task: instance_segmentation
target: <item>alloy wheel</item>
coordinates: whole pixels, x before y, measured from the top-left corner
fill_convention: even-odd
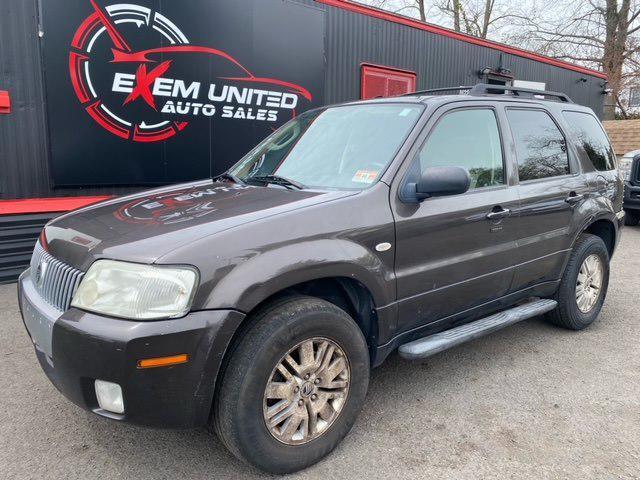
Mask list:
[[[592,254],[585,259],[580,268],[577,279],[576,288],[576,301],[578,308],[581,312],[586,314],[592,310],[599,299],[602,288],[604,273],[602,261],[598,255]]]
[[[348,359],[342,349],[333,341],[327,338],[315,337],[297,344],[282,357],[273,370],[265,389],[263,404],[264,420],[269,431],[277,440],[288,445],[299,445],[309,442],[323,434],[333,423],[342,411],[347,399],[351,372]]]

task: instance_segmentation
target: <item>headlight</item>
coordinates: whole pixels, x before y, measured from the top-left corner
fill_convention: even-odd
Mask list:
[[[147,320],[165,318],[174,318],[184,316],[189,310],[195,289],[198,275],[195,269],[183,267],[169,267],[146,265],[110,260],[98,260],[92,264],[80,284],[71,303],[73,307],[110,316],[139,320]]]
[[[626,181],[630,181],[630,175],[633,162],[633,157],[624,157],[620,159],[618,167],[622,178]]]

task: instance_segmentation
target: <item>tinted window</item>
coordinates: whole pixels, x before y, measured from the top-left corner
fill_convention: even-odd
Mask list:
[[[465,168],[469,171],[471,178],[471,188],[478,188],[504,184],[502,149],[496,118],[494,112],[488,109],[469,109],[456,111],[446,114],[438,123],[420,152],[420,166],[422,171],[429,167],[448,166],[460,166]]]
[[[609,141],[598,121],[591,114],[579,112],[565,111],[563,113],[570,127],[573,134],[584,149],[588,155],[595,168],[600,171],[610,170],[615,169],[614,154]]]
[[[507,114],[515,141],[520,181],[524,181],[564,175],[569,173],[568,157],[565,140],[561,132],[548,114],[542,111],[536,110],[508,109]]]

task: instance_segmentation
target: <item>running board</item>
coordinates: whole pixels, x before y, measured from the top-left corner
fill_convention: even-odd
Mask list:
[[[548,299],[537,299],[479,320],[463,325],[401,345],[398,350],[401,357],[410,360],[422,359],[463,343],[480,337],[521,321],[546,313],[556,308],[558,302]]]

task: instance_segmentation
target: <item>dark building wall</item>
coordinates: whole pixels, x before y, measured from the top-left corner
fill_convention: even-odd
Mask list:
[[[57,214],[42,213],[44,214],[12,215],[0,215],[0,284],[12,282],[28,267],[34,246],[44,225]]]
[[[73,195],[116,194],[132,190],[111,188],[53,189],[50,182],[49,163],[48,131],[46,118],[44,85],[40,43],[46,41],[46,36],[40,39],[38,34],[39,28],[38,0],[0,0],[0,90],[7,90],[11,97],[12,106],[11,113],[7,115],[0,115],[0,199],[68,196]]]
[[[516,79],[546,83],[547,90],[566,92],[576,103],[589,106],[601,117],[603,109],[603,79],[473,44],[399,24],[327,6],[327,20],[326,53],[327,57],[326,100],[331,103],[358,98],[360,91],[360,63],[371,63],[413,71],[417,74],[417,89],[425,89],[475,84],[481,80],[477,72],[485,67],[510,69]]]
[[[326,13],[325,53],[326,57],[325,84],[325,103],[333,103],[360,98],[360,67],[363,62],[416,71],[419,89],[478,83],[477,71],[487,66],[509,68],[517,79],[545,82],[548,89],[565,92],[578,103],[590,106],[600,116],[603,108],[602,78],[551,65],[392,22],[348,11],[311,0],[283,0],[297,2],[323,9]],[[12,101],[12,114],[0,116],[0,199],[110,194],[123,194],[137,187],[51,188],[46,114],[41,55],[41,43],[47,41],[46,30],[43,38],[38,37],[38,0],[0,0],[0,90],[9,90]]]
[[[18,198],[48,191],[46,127],[44,111],[43,73],[41,67],[39,45],[36,0],[21,1],[0,0],[0,89],[9,91],[13,108],[9,115],[0,115],[0,198]]]

